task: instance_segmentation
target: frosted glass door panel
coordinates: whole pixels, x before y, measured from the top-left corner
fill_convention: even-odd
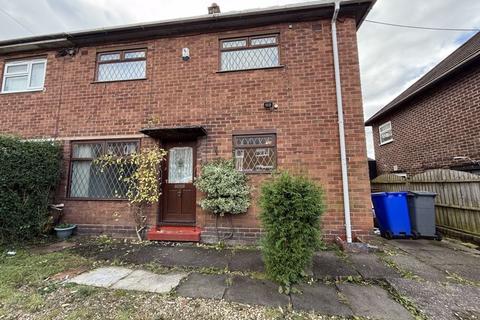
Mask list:
[[[193,149],[190,147],[176,147],[169,150],[168,178],[168,183],[192,183],[193,179]]]

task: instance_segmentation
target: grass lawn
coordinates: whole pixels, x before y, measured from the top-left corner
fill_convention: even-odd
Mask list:
[[[56,280],[55,275],[93,268],[106,263],[75,254],[73,250],[65,250],[58,252],[46,253],[30,248],[17,249],[16,254],[12,256],[6,254],[8,248],[0,247],[0,319],[160,319],[280,319],[341,319],[337,318],[278,309],[274,309],[257,306],[251,306],[215,300],[194,299],[179,297],[174,294],[166,295],[128,291],[103,289],[64,283],[60,280]]]

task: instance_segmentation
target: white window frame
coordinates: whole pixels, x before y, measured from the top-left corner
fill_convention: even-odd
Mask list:
[[[391,121],[389,121],[379,126],[379,135],[380,145],[388,144],[389,143],[393,142],[393,133]],[[390,133],[391,138],[389,140],[383,141],[382,140],[382,133],[388,132],[386,131],[390,131],[391,135]]]
[[[6,62],[4,66],[3,76],[2,87],[1,93],[8,93],[25,92],[40,91],[44,89],[45,77],[46,77],[47,59],[45,58],[41,58],[37,59],[21,60],[18,61]],[[6,80],[9,78],[17,77],[20,76],[27,76],[27,85],[26,89],[20,90],[5,91]],[[42,81],[42,85],[37,87],[31,87],[30,85],[32,70],[32,65],[38,63],[44,63],[44,73]],[[17,72],[7,73],[8,67],[15,66],[20,65],[27,65],[27,72]]]

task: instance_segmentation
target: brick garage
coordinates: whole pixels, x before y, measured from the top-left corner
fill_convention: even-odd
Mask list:
[[[480,172],[480,166],[475,166],[470,160],[455,160],[454,157],[466,156],[472,159],[480,159],[480,138],[479,134],[480,122],[480,60],[478,56],[480,49],[480,34],[477,34],[428,73],[410,88],[368,121],[367,124],[373,127],[376,160],[379,174],[397,171],[413,174],[436,168],[450,168],[476,172]],[[379,126],[391,120],[393,141],[380,146]],[[422,90],[409,99],[400,103],[400,99],[405,97],[416,89],[435,79],[438,81]],[[453,68],[458,68],[451,73],[445,73]]]
[[[307,175],[323,186],[326,192],[327,211],[323,218],[324,235],[329,239],[336,235],[345,236],[340,158],[330,19],[332,11],[330,7],[324,19],[269,24],[265,26],[204,33],[80,46],[77,55],[58,57],[58,50],[39,50],[27,52],[4,54],[0,57],[0,69],[10,60],[38,56],[47,58],[44,91],[4,94],[0,96],[1,132],[19,135],[26,138],[56,138],[64,144],[63,181],[57,193],[57,201],[65,203],[65,221],[78,224],[80,232],[122,234],[132,229],[127,202],[120,200],[74,200],[68,197],[71,143],[75,141],[102,139],[140,139],[142,147],[160,142],[139,133],[139,129],[155,126],[167,127],[201,125],[207,130],[207,135],[196,140],[197,157],[196,168],[197,174],[202,163],[218,157],[232,158],[232,134],[238,131],[271,130],[276,133],[278,168]],[[352,13],[344,15],[338,24],[338,34],[343,92],[353,234],[357,236],[368,235],[372,226],[363,124],[363,116],[357,50],[356,31],[360,18]],[[255,34],[278,34],[281,67],[233,72],[219,72],[219,39]],[[97,52],[127,48],[146,48],[146,80],[100,83],[95,81]],[[258,219],[259,210],[255,199],[247,214],[233,217],[237,241],[257,240],[261,231]],[[196,226],[202,228],[205,242],[215,237],[213,216],[196,207]],[[253,198],[257,197],[260,183],[269,176],[265,174],[250,174],[250,183],[254,187]],[[149,225],[158,224],[158,208],[154,206],[149,215]],[[273,101],[279,106],[277,111],[265,110],[263,101]],[[189,47],[191,59],[186,61],[181,60],[181,49]],[[228,229],[225,221],[220,225]]]

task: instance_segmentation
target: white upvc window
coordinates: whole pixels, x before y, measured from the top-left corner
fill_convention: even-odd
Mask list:
[[[32,60],[13,61],[5,63],[2,86],[2,93],[7,93],[31,91],[36,91],[43,90],[45,77],[47,59],[30,59]]]
[[[392,142],[393,141],[392,126],[391,121],[389,121],[379,126],[379,130],[380,144],[381,145]]]

